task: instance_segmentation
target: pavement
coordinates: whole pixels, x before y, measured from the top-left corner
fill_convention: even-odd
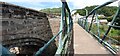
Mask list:
[[[110,52],[105,49],[96,39],[87,32],[80,26],[76,23],[75,22],[73,28],[74,26],[74,54],[110,54]]]

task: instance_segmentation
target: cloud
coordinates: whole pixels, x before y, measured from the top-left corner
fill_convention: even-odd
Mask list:
[[[80,9],[85,7],[88,6],[96,5],[100,5],[108,1],[111,1],[109,0],[73,0],[69,1],[72,2],[75,10],[76,7],[76,9]],[[110,6],[117,6],[118,2],[119,1],[115,2],[109,5]]]
[[[45,8],[50,8],[57,7],[61,7],[61,0],[0,0],[1,1],[7,2],[15,4],[26,7],[32,8],[38,10]],[[67,1],[69,6],[71,10],[76,9],[80,9],[85,7],[88,6],[96,5],[100,5],[108,1],[111,1],[109,0],[65,0]],[[109,5],[110,6],[117,6],[118,4],[118,2],[116,2]]]
[[[15,2],[9,1],[11,2],[7,2],[9,3],[17,5],[24,7],[31,8],[37,10],[43,9],[46,8],[56,8],[61,7],[61,2]],[[5,1],[4,0],[4,2],[5,2]]]
[[[43,9],[42,8],[46,5],[36,2],[37,3],[27,2],[10,2],[11,4],[19,5],[20,6],[30,8],[37,10]],[[8,3],[9,3],[9,2],[8,2]]]
[[[32,3],[37,2],[60,2],[60,0],[0,0],[0,1],[11,2],[34,2]]]

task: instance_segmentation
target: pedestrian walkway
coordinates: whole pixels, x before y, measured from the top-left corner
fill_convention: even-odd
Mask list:
[[[74,23],[74,54],[110,54],[110,52],[108,51],[100,44],[99,43],[97,40],[96,41],[94,37],[93,37],[88,33],[80,26],[76,23]]]

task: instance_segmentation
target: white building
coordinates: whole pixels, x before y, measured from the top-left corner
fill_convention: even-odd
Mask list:
[[[102,19],[98,21],[101,23],[106,23],[107,25],[108,21],[106,19]]]
[[[72,16],[73,20],[73,22],[77,22],[79,18],[84,17],[82,16],[77,13],[78,14],[75,14]]]

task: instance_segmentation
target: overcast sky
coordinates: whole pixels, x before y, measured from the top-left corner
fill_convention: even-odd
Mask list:
[[[57,7],[61,7],[61,3],[60,0],[0,0],[0,1],[5,2],[6,2],[18,5],[30,8],[38,10],[45,8],[52,8]],[[98,5],[102,4],[108,1],[111,1],[109,0],[67,0],[69,6],[71,10],[74,9],[79,9],[83,8],[87,6]],[[118,2],[119,1],[115,2],[109,5],[110,6],[118,6]]]

